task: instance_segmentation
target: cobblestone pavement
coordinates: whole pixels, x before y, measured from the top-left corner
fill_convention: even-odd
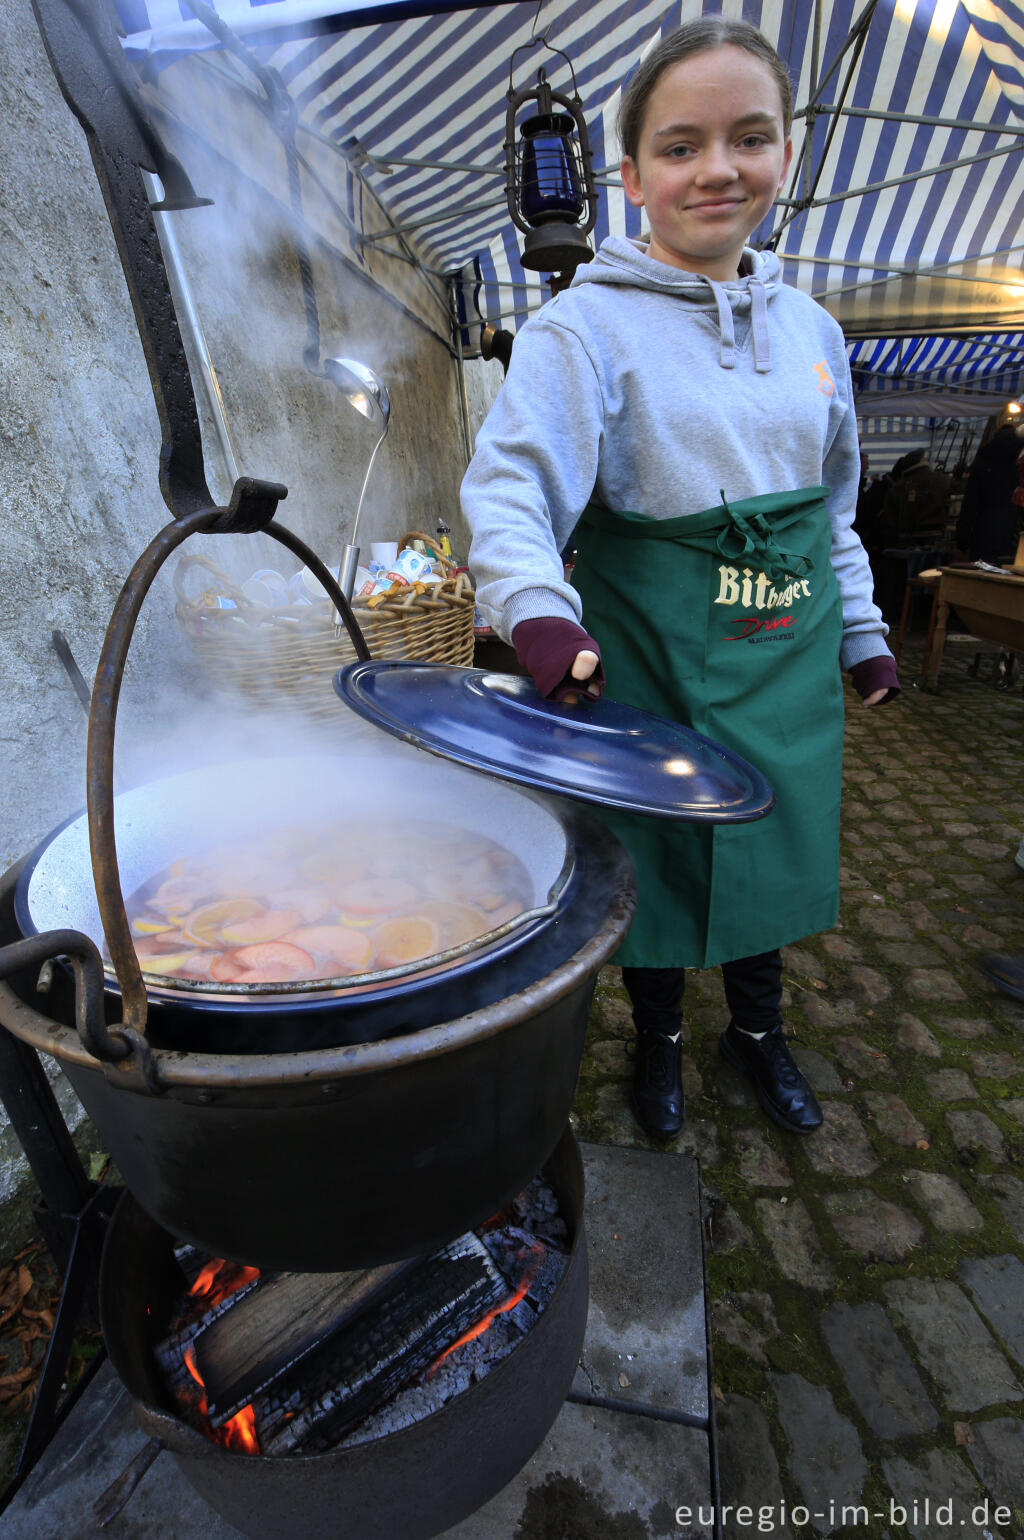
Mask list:
[[[914,687],[921,652],[908,646],[903,659],[904,693],[895,704],[869,712],[848,694],[840,924],[785,951],[785,1006],[794,1054],[823,1101],[825,1125],[808,1140],[788,1134],[764,1119],[746,1082],[718,1059],[717,1038],[728,1020],[718,970],[690,975],[685,1060],[688,1126],[667,1152],[696,1152],[702,1160],[723,1504],[750,1505],[725,1517],[725,1535],[962,1536],[966,1540],[1024,1535],[1024,1009],[988,984],[978,962],[988,950],[1024,953],[1024,873],[1013,861],[1024,830],[1024,701],[1018,688],[996,689],[991,652],[973,678],[974,645],[950,643],[937,695]],[[582,1137],[611,1144],[647,1145],[626,1104],[633,1027],[618,971],[601,974],[574,1116]]]

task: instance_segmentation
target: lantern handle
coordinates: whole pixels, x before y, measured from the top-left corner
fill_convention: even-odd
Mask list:
[[[555,103],[567,110],[579,135],[579,153],[586,191],[587,220],[578,230],[582,236],[589,235],[597,222],[597,197],[593,177],[593,157],[586,121],[573,67],[568,55],[541,38],[520,45],[513,53],[510,67],[506,114],[506,131],[504,140],[506,199],[510,216],[517,229],[529,236],[530,230],[518,211],[513,193],[516,161],[516,120],[518,111],[527,101],[538,99],[538,94],[547,104],[541,109],[547,111]],[[563,92],[555,90],[549,85],[543,65],[538,70],[537,88],[533,91],[517,90],[514,85],[514,68],[517,55],[534,46],[534,41],[542,43],[548,50],[561,56],[569,66],[574,94],[571,98]]]
[[[574,68],[568,54],[548,42],[544,34],[532,38],[514,50],[510,61],[509,84],[509,95],[514,94],[514,69],[517,56],[537,45],[541,45],[549,51],[560,56],[567,63],[572,79],[572,86],[575,103],[582,109]],[[541,65],[539,72],[542,82],[546,84],[546,73]]]

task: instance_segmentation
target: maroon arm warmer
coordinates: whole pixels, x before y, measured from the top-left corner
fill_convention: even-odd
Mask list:
[[[512,640],[518,662],[532,678],[543,697],[559,701],[571,692],[602,694],[604,679],[599,645],[582,627],[561,617],[541,617],[522,621],[513,629]],[[594,651],[599,660],[593,675],[586,681],[573,680],[570,671],[577,654],[585,650]]]

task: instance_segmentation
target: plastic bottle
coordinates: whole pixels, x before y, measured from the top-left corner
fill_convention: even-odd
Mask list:
[[[453,561],[453,552],[451,540],[451,531],[449,526],[443,521],[439,521],[437,525],[437,534],[440,545],[441,554],[445,556],[449,561]]]

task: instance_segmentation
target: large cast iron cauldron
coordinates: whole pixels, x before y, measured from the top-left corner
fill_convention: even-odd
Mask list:
[[[299,1535],[330,1535],[342,1540],[426,1540],[463,1520],[502,1488],[541,1444],[567,1395],[582,1347],[587,1314],[587,1261],[583,1222],[583,1175],[575,1140],[566,1132],[546,1169],[573,1237],[568,1266],[551,1299],[527,1336],[482,1380],[426,1418],[389,1436],[319,1454],[273,1458],[236,1453],[220,1448],[185,1423],[171,1407],[153,1356],[153,1345],[165,1328],[170,1301],[182,1285],[171,1240],[126,1194],[115,1216],[105,1245],[100,1290],[104,1338],[116,1371],[133,1398],[135,1413],[144,1431],[167,1445],[189,1482],[223,1518],[244,1534],[263,1540],[290,1540]]]
[[[479,937],[433,957],[381,971],[288,983],[244,984],[176,980],[145,972],[148,1040],[160,1046],[198,1052],[255,1054],[332,1047],[407,1032],[488,1005],[565,961],[599,921],[590,877],[583,879],[587,857],[573,834],[574,816],[568,808],[381,741],[382,748],[355,754],[266,757],[219,764],[140,786],[115,798],[115,838],[121,889],[128,895],[173,863],[231,841],[254,846],[277,830],[302,825],[322,831],[325,845],[350,836],[399,842],[407,874],[439,857],[423,855],[418,847],[446,827],[453,829],[442,856],[458,870],[460,845],[472,834],[495,839],[518,859],[531,884],[525,912]],[[103,930],[90,858],[88,827],[84,813],[50,834],[30,856],[16,892],[17,921],[23,936],[71,926],[104,947]],[[104,976],[109,1020],[120,1020],[120,990],[109,962]]]
[[[74,1027],[64,978],[41,997],[30,974],[0,985],[0,1020],[16,1035],[59,1060],[137,1201],[166,1229],[218,1255],[268,1268],[326,1271],[361,1267],[428,1251],[483,1220],[522,1189],[547,1158],[568,1121],[596,973],[629,928],[634,899],[629,859],[598,823],[581,812],[544,807],[531,796],[416,758],[429,810],[456,809],[465,821],[490,817],[489,827],[532,858],[540,916],[495,943],[492,956],[456,958],[427,980],[382,980],[361,997],[297,995],[262,1006],[247,1000],[152,1000],[154,1029],[145,1080],[89,1053]],[[72,824],[47,845],[66,850],[68,869],[47,874],[46,849],[26,865],[18,884],[18,907],[29,925],[92,927],[84,837],[77,862],[70,858]],[[118,846],[125,888],[162,867],[180,829],[162,812],[169,783],[127,794]],[[203,1034],[262,1033],[265,1019],[289,1039],[286,1050],[203,1051]],[[368,1016],[378,1005],[392,1034],[378,1041],[345,1042],[345,1012]],[[416,1031],[395,1031],[402,989],[415,1012]],[[335,780],[347,807],[358,816],[351,781]],[[438,802],[440,785],[454,789],[451,801]],[[368,783],[366,764],[355,784],[361,793]]]

